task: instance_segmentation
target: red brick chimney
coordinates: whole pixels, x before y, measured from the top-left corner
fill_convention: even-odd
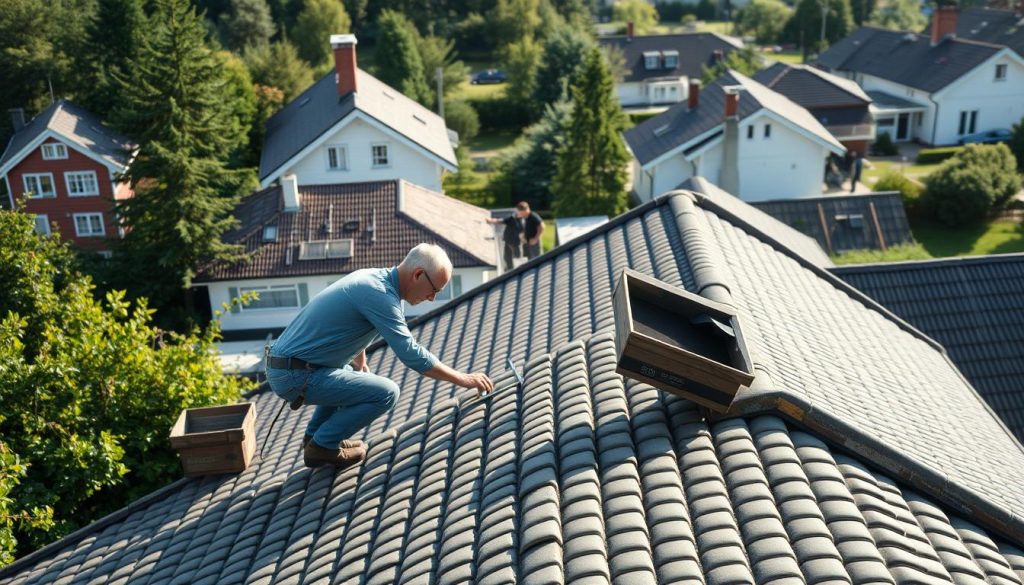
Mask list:
[[[725,95],[725,107],[724,114],[725,118],[738,117],[739,89],[735,87],[724,87]]]
[[[697,108],[699,104],[699,97],[701,86],[701,81],[698,79],[691,79],[689,80],[688,99],[688,106],[690,110]]]
[[[955,36],[958,17],[958,10],[957,6],[939,6],[934,9],[932,16],[931,31],[931,45],[936,45],[947,36]]]
[[[357,90],[357,61],[356,50],[357,40],[355,35],[349,34],[331,35],[330,39],[335,61],[336,83],[338,94],[341,98]]]
[[[626,25],[626,31],[627,41],[630,42],[634,39],[634,23],[630,20]]]

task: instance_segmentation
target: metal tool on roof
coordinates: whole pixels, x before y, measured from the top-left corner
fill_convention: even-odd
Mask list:
[[[507,360],[507,369],[512,371],[514,377],[516,382],[516,390],[521,391],[524,384],[524,378],[517,370],[513,361],[510,356]],[[487,398],[492,392],[480,392],[480,398]]]

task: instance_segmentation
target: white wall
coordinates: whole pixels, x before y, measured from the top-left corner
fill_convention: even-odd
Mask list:
[[[338,130],[319,147],[290,167],[285,174],[293,173],[297,175],[300,185],[347,183],[402,179],[438,192],[442,190],[441,180],[443,168],[419,149],[414,148],[359,119],[354,119]],[[327,145],[346,145],[348,154],[348,171],[328,171]],[[383,168],[372,168],[371,147],[375,144],[388,144],[390,165]]]
[[[746,201],[756,201],[785,198],[798,198],[820,196],[823,188],[824,163],[829,151],[817,142],[761,112],[740,122],[738,161],[740,174],[740,193],[734,194]],[[693,174],[693,165],[680,152],[654,167],[654,197],[673,189]],[[697,174],[718,185],[720,177],[723,147],[720,142],[694,159]],[[764,138],[764,124],[771,124],[771,138]],[[638,191],[643,201],[650,200],[650,191],[642,192]],[[753,138],[747,139],[748,129],[752,124],[754,128]]]
[[[688,98],[688,77],[683,77],[655,81],[629,82],[617,83],[616,92],[622,106],[641,106],[676,103]],[[657,87],[665,88],[664,97],[660,97],[656,92]],[[675,92],[671,93],[671,88],[675,88]]]
[[[914,124],[914,113],[910,114],[910,140],[915,140],[926,143],[932,143],[932,131],[935,112],[935,103],[930,100],[932,94],[887,80],[868,75],[859,74],[854,77],[865,91],[881,91],[921,105],[925,108],[920,126]],[[893,126],[894,133],[897,126]]]
[[[935,144],[956,144],[960,136],[959,131],[960,111],[978,110],[976,132],[997,129],[1009,129],[1024,116],[1024,68],[1016,60],[1004,55],[990,60],[976,68],[956,82],[936,94],[936,100],[940,103],[938,123],[935,134]],[[995,81],[996,64],[1007,64],[1006,80]]]
[[[230,289],[257,286],[295,284],[306,283],[309,300],[344,275],[325,275],[274,279],[254,279],[208,283],[201,285],[209,288],[211,306],[215,310],[222,310],[222,304],[230,302]],[[299,312],[300,308],[256,310],[242,308],[238,313],[227,312],[222,315],[222,327],[224,331],[256,329],[270,329],[286,327]],[[460,275],[462,280],[462,292],[464,293],[482,284],[493,277],[495,273],[482,268],[456,268],[455,274]],[[410,317],[422,314],[444,304],[444,302],[437,301],[422,303],[414,307],[406,305],[406,315]]]

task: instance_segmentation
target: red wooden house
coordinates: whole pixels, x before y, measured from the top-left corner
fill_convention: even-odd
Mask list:
[[[7,194],[5,204],[15,208],[15,202],[24,197],[26,212],[36,215],[37,230],[45,234],[54,233],[82,248],[102,252],[109,250],[108,238],[120,236],[120,227],[114,212],[114,201],[133,196],[129,184],[118,180],[118,175],[127,168],[135,148],[130,142],[102,124],[96,116],[68,101],[60,100],[50,106],[26,124],[21,109],[11,110],[15,131],[0,158],[0,175]]]

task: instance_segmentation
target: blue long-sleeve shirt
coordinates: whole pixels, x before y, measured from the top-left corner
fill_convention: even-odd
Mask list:
[[[421,373],[433,368],[440,360],[413,339],[406,323],[400,295],[398,269],[364,269],[348,274],[315,296],[301,311],[273,345],[272,356],[295,357],[320,366],[343,367],[349,363],[373,341],[378,333],[407,367]]]

